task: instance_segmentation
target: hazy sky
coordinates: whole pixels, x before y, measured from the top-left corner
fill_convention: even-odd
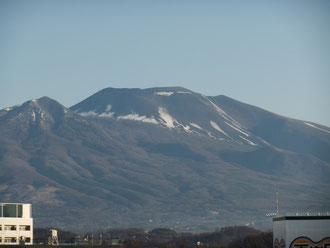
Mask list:
[[[135,0],[129,1],[74,0],[30,1],[0,0],[0,108],[15,105],[30,99],[48,96],[69,107],[105,87],[125,87],[144,88],[160,86],[182,86],[207,95],[226,95],[235,99],[290,117],[311,121],[330,126],[330,1],[307,0],[221,1],[202,0],[198,1]]]

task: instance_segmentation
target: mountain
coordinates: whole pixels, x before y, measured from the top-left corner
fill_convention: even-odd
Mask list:
[[[274,193],[280,191],[280,211],[326,211],[330,205],[328,176],[330,171],[330,128],[313,123],[296,120],[274,114],[256,107],[242,103],[224,96],[208,97],[180,87],[142,89],[122,89],[106,88],[68,109],[54,100],[46,97],[29,101],[17,106],[0,110],[0,199],[4,202],[32,202],[36,226],[53,226],[75,230],[91,230],[108,227],[169,227],[179,231],[187,230],[200,231],[228,225],[254,223],[267,226],[266,212],[274,211]]]
[[[71,109],[83,116],[106,117],[113,117],[119,120],[132,120],[139,121],[182,131],[188,133],[195,133],[201,135],[205,135],[216,139],[225,140],[232,140],[240,143],[256,145],[253,141],[260,142],[258,138],[250,136],[245,127],[236,121],[215,104],[207,97],[180,87],[172,87],[170,88],[153,88],[144,90],[136,89],[119,89],[107,88],[97,93],[78,104],[74,105]],[[221,127],[217,124],[221,124]]]

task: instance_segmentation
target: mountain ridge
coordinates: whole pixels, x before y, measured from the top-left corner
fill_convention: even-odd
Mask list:
[[[33,202],[37,226],[49,224],[59,227],[87,230],[98,227],[128,227],[132,226],[149,228],[165,226],[180,230],[188,228],[196,230],[211,230],[215,227],[253,222],[263,225],[268,223],[265,215],[273,206],[272,194],[276,188],[281,194],[283,210],[295,210],[327,209],[330,202],[328,195],[330,187],[326,176],[330,171],[330,165],[326,152],[329,148],[330,139],[328,133],[299,121],[286,119],[250,105],[225,97],[207,97],[197,93],[180,93],[187,89],[172,87],[166,88],[105,90],[103,99],[97,93],[70,108],[66,108],[56,101],[46,97],[30,101],[9,110],[0,110],[0,196],[3,201]],[[302,136],[296,141],[295,131]],[[303,146],[295,148],[295,144],[302,142]],[[269,134],[266,130],[276,130],[274,134]],[[327,131],[327,127],[314,125]],[[97,114],[83,115],[91,111]]]

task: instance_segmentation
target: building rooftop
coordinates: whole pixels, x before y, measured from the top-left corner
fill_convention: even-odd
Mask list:
[[[293,215],[279,216],[274,217],[273,220],[274,221],[292,220],[317,220],[326,219],[330,219],[330,214],[328,213],[324,214],[307,214],[301,215],[297,214]]]
[[[20,204],[24,205],[28,204],[31,205],[31,203],[15,203],[9,202],[11,203],[5,202],[0,202],[0,205],[11,204]]]
[[[0,203],[0,218],[31,218],[32,214],[32,205],[28,203]]]

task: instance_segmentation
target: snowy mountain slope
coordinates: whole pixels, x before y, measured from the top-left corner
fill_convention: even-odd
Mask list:
[[[228,113],[246,126],[247,130],[251,133],[263,139],[267,142],[277,147],[296,152],[307,154],[311,154],[330,163],[330,140],[329,136],[330,132],[330,128],[317,124],[304,121],[301,121],[275,114],[247,104],[242,103],[224,96],[218,96],[216,97],[211,97],[213,101],[224,109]]]
[[[202,135],[206,135],[217,139],[232,140],[241,143],[252,145],[256,145],[261,141],[251,135],[243,125],[224,112],[219,106],[215,104],[207,97],[202,95],[180,87],[172,87],[168,88],[152,88],[143,90],[139,89],[119,89],[107,88],[93,95],[80,103],[74,105],[71,109],[83,116],[102,117],[114,118],[118,120],[134,120],[153,124],[170,128],[180,129],[188,133],[196,133]]]
[[[265,213],[273,209],[273,193],[280,190],[282,211],[324,210],[330,206],[328,176],[330,171],[330,163],[316,152],[320,143],[325,151],[330,138],[326,132],[327,128],[316,124],[308,125],[301,121],[293,120],[224,97],[207,97],[179,87],[164,88],[138,89],[104,89],[69,109],[47,97],[31,101],[0,111],[0,198],[4,201],[15,202],[20,201],[33,203],[36,225],[50,225],[78,230],[89,230],[102,227],[126,227],[133,226],[150,228],[164,226],[183,231],[187,228],[195,230],[211,230],[220,226],[242,224],[253,221],[263,225]],[[297,135],[287,136],[284,144],[265,131],[276,130],[278,137],[284,137],[294,128],[300,131],[300,140],[313,141],[300,150],[288,145],[296,142]],[[290,124],[281,125],[288,120]]]

